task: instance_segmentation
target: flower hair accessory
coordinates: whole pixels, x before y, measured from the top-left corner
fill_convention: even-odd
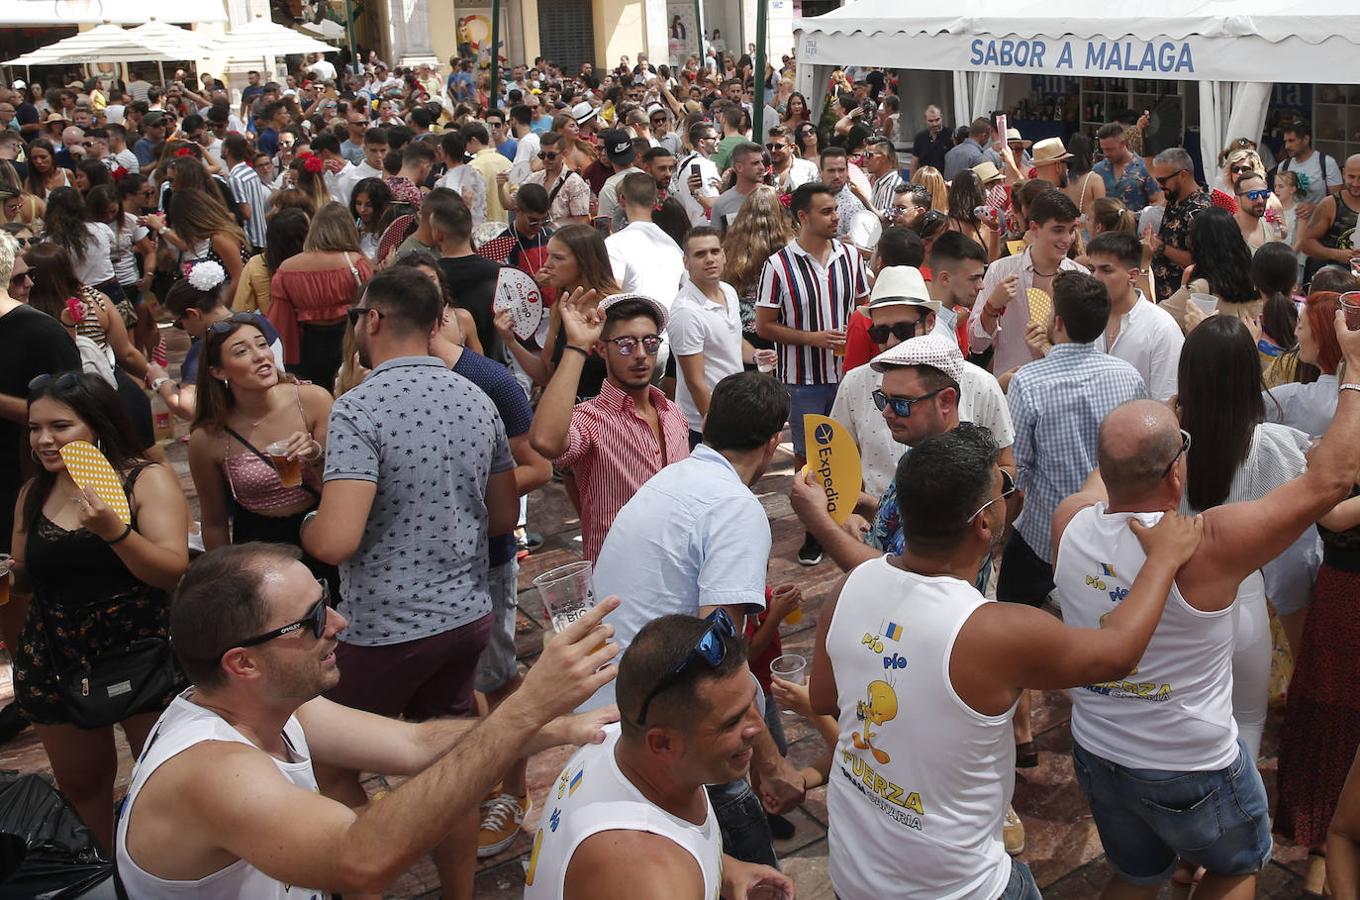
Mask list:
[[[193,156],[194,154],[193,150],[187,146],[179,149],[174,154],[175,158],[181,158],[187,156]]]
[[[125,177],[128,173],[128,170],[122,166],[115,166],[111,171],[111,175],[114,181],[118,181]]]
[[[313,174],[321,174],[324,170],[324,162],[320,157],[312,155],[306,158],[303,164],[303,168],[307,171]]]
[[[225,269],[218,263],[210,260],[195,263],[190,270],[187,279],[190,285],[201,292],[209,292],[222,285],[226,278]]]

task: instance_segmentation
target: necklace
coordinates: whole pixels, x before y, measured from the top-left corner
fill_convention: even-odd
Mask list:
[[[1033,270],[1035,275],[1041,278],[1053,278],[1058,272],[1060,267],[1052,272],[1046,273],[1039,271],[1036,266]]]

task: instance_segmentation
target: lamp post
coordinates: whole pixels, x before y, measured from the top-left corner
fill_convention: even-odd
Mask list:
[[[492,0],[491,46],[490,61],[491,70],[489,100],[490,108],[497,108],[499,96],[499,64],[498,53],[500,30],[500,0]]]
[[[764,111],[767,104],[765,97],[765,80],[768,15],[768,0],[755,0],[757,5],[756,14],[756,49],[755,70],[753,74],[754,86],[752,109],[753,140],[763,146],[766,141]]]

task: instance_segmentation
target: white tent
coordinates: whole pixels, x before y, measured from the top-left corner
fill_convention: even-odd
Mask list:
[[[295,54],[325,53],[334,51],[334,47],[289,28],[274,23],[266,18],[258,18],[234,28],[225,35],[207,40],[214,54],[227,57],[230,61],[256,61],[262,58]]]
[[[129,30],[129,34],[134,35],[143,40],[156,42],[156,46],[182,53],[181,59],[190,60],[197,60],[212,53],[208,39],[187,29],[160,21],[151,21]]]
[[[816,97],[830,67],[853,64],[954,72],[955,117],[961,122],[995,108],[1000,74],[1091,76],[1199,81],[1202,158],[1215,159],[1225,140],[1239,135],[1259,139],[1270,89],[1275,76],[1303,82],[1360,83],[1360,68],[1352,63],[1360,49],[1360,9],[1331,0],[1271,2],[1267,0],[1138,0],[1133,4],[1103,6],[1083,0],[1021,0],[1019,4],[988,0],[959,0],[947,14],[916,14],[897,0],[855,0],[828,14],[795,22],[800,89]]]
[[[153,34],[139,34],[112,24],[105,23],[14,59],[4,61],[8,65],[66,65],[96,62],[138,62],[143,61],[170,62],[194,58],[181,43]]]
[[[346,36],[346,31],[343,25],[332,20],[323,18],[319,23],[313,23],[307,22],[300,25],[300,29],[315,35],[322,40],[331,41],[343,40]]]
[[[166,22],[210,23],[228,21],[223,0],[21,0],[9,0],[0,4],[0,27],[94,24],[104,22],[123,24],[140,24],[154,19]]]

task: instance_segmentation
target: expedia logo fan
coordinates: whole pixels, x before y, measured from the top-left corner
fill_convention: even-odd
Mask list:
[[[808,415],[804,417],[805,443],[809,450],[808,465],[817,481],[826,492],[828,512],[837,523],[843,523],[851,513],[861,485],[861,461],[858,449],[846,429],[834,420],[824,416]]]

